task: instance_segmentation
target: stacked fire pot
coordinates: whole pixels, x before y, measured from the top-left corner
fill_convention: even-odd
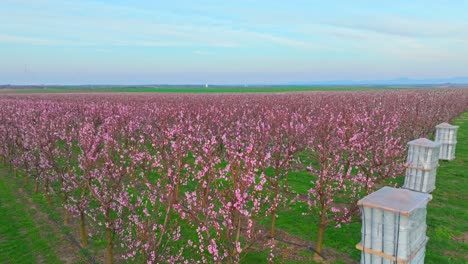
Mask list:
[[[428,240],[426,236],[426,213],[427,204],[433,197],[429,194],[403,189],[384,187],[383,188],[365,197],[358,202],[362,215],[362,234],[361,241],[356,247],[362,251],[361,256],[361,264],[382,264],[399,263],[420,264],[424,263],[425,247]]]
[[[439,160],[439,153],[441,144],[437,142],[434,142],[425,138],[419,138],[408,143],[408,153],[406,165],[406,171],[405,182],[403,188],[409,189],[421,192],[430,193],[435,189],[436,172]]]
[[[441,147],[439,157],[439,159],[444,160],[451,160],[455,159],[455,151],[457,140],[457,134],[458,126],[454,126],[447,123],[442,123],[436,126],[436,134],[435,141],[440,143]]]

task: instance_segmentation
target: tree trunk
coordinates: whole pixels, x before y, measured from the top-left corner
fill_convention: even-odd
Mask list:
[[[275,230],[276,216],[276,210],[273,210],[271,214],[271,223],[270,236],[271,238],[275,238],[276,228]]]
[[[49,179],[47,179],[44,184],[44,188],[45,194],[46,195],[47,205],[51,206],[52,204],[50,196],[49,187]]]
[[[37,178],[36,177],[35,184],[34,192],[37,194],[39,190],[39,182]]]
[[[324,232],[327,225],[327,211],[325,206],[323,202],[322,203],[322,209],[321,211],[319,227],[317,241],[316,251],[314,255],[314,260],[317,261],[323,260],[323,259],[320,255],[323,245]]]
[[[86,247],[88,242],[86,231],[85,220],[85,216],[83,212],[80,212],[80,225],[81,243],[82,247]]]
[[[45,187],[44,185],[46,199],[49,206],[51,205],[51,199],[49,191],[49,180],[46,180],[45,183]]]
[[[275,238],[276,232],[275,228],[276,220],[276,213],[278,204],[276,202],[275,204],[275,208],[272,210],[271,215],[271,223],[270,236],[271,238]],[[273,198],[274,196],[275,202],[278,195],[278,176],[275,177],[274,193]],[[278,175],[278,172],[275,173]]]
[[[110,227],[106,229],[107,246],[106,263],[108,264],[112,264],[113,262],[113,231]]]
[[[46,197],[47,203],[50,207],[52,205],[51,202],[51,198],[49,192],[46,192]]]
[[[69,216],[68,212],[66,208],[64,208],[63,220],[64,224],[64,225],[68,225],[69,221]]]
[[[316,251],[314,255],[314,260],[323,260],[323,259],[319,254],[321,253],[323,246],[323,241],[325,228],[325,224],[323,222],[319,224],[319,227],[317,241]]]
[[[63,197],[64,213],[63,219],[64,221],[64,225],[68,225],[69,216],[68,213],[67,209],[65,207],[66,203],[67,205],[68,196],[66,192],[64,190],[63,192]],[[64,189],[63,184],[64,186],[63,179],[62,181],[62,189]]]

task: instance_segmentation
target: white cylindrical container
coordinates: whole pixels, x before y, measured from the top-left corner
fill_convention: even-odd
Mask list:
[[[396,227],[397,216],[398,215],[393,212],[389,211],[383,211],[384,213],[384,229],[383,242],[384,240],[383,248],[383,252],[388,255],[393,255],[395,251],[396,245],[395,240],[396,242],[396,231],[397,225]]]
[[[451,125],[447,123],[442,123],[436,126],[436,132],[435,141],[441,143],[441,150],[439,154],[439,159],[444,160],[451,160],[455,159],[455,152],[457,140],[457,131],[459,127]]]
[[[404,188],[421,192],[430,193],[435,189],[435,178],[438,165],[440,147],[440,143],[434,142],[424,138],[419,138],[421,139],[414,140],[408,143],[408,152],[406,164],[406,170]]]
[[[424,247],[421,248],[408,263],[409,264],[424,264],[425,254],[426,248],[424,244]]]
[[[371,264],[372,262],[372,256],[374,255],[364,252],[363,250],[361,253],[361,262],[359,263],[364,264]]]
[[[372,221],[371,240],[371,248],[377,251],[383,251],[383,211],[375,208],[373,208],[372,212],[372,216],[371,223]]]
[[[402,263],[408,263],[418,252],[425,245],[426,235],[426,209],[427,203],[433,198],[430,194],[403,189],[385,187],[365,197],[357,203],[361,210],[363,225],[361,231],[361,242],[356,247],[362,251],[361,263],[371,264],[376,263],[395,263],[395,259]]]
[[[398,237],[396,242],[399,244],[397,246],[398,250],[396,253],[398,258],[403,258],[408,256],[409,254],[407,246],[409,241],[409,229],[408,231],[409,223],[409,217],[405,216],[400,216],[400,220],[398,228]]]
[[[361,208],[362,220],[362,227],[361,231],[362,235],[362,242],[364,247],[366,247],[370,248],[372,244],[372,214],[373,208],[367,207],[363,207]]]

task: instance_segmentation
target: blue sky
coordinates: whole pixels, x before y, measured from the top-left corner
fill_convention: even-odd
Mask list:
[[[56,0],[0,0],[0,83],[25,84],[138,84],[161,83],[174,84],[197,83],[237,84],[252,83],[279,83],[346,79],[357,80],[389,79],[402,77],[419,78],[438,78],[468,75],[468,1],[360,1],[295,1],[248,1],[244,0],[232,1],[178,1],[82,0],[78,1]]]

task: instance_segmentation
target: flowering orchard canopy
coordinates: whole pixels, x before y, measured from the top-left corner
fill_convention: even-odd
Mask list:
[[[307,203],[311,221],[320,227],[317,249],[320,253],[324,229],[330,224],[337,226],[349,222],[358,212],[355,202],[374,189],[375,184],[403,173],[406,142],[430,134],[436,124],[449,121],[467,109],[468,95],[467,90],[319,92],[274,94],[153,94],[137,95],[131,94],[5,95],[0,98],[0,157],[15,170],[22,171],[26,180],[35,183],[35,192],[43,192],[48,199],[60,200],[65,222],[70,216],[78,219],[82,246],[96,235],[106,238],[107,246],[107,260],[110,264],[117,253],[129,261],[153,263],[180,263],[197,261],[201,263],[224,262],[237,263],[250,250],[272,250],[268,256],[271,262],[277,255],[274,229],[278,211],[293,203]],[[294,193],[288,184],[288,173],[292,168],[308,171],[308,192]],[[265,226],[258,220],[271,219],[271,225]]]

